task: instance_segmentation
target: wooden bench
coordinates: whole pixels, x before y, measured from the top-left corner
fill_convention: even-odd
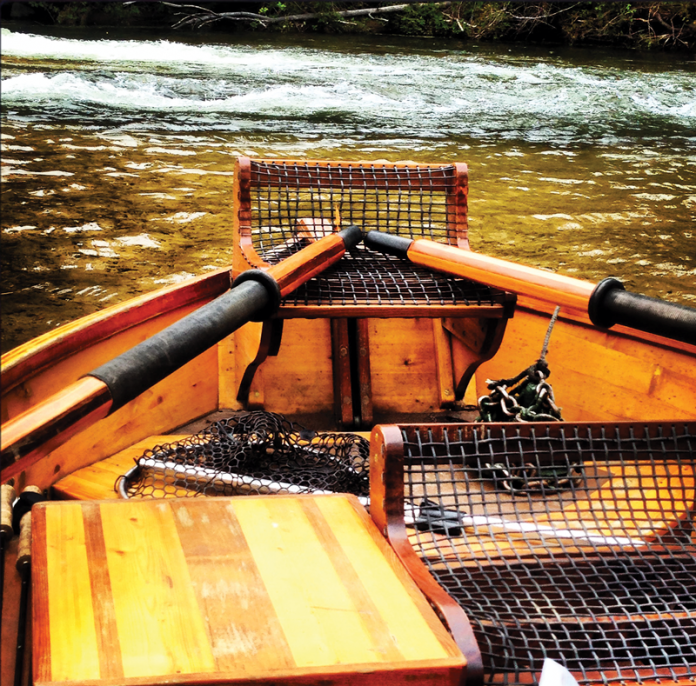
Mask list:
[[[536,423],[376,426],[371,439],[371,514],[421,588],[447,622],[470,665],[483,664],[486,683],[537,683],[546,656],[564,664],[580,683],[693,683],[696,673],[696,423]]]
[[[33,676],[36,684],[150,685],[161,684],[305,684],[382,686],[407,683],[464,686],[467,662],[362,507],[353,496],[329,496],[288,496],[105,502],[49,502],[33,509]]]
[[[452,407],[462,399],[478,365],[495,355],[514,307],[515,296],[471,281],[432,272],[403,260],[358,246],[330,269],[310,281],[284,300],[275,318],[262,325],[246,327],[234,337],[240,382],[237,398],[248,409],[268,407],[285,414],[324,411],[327,397],[331,399],[334,418],[343,428],[368,428],[390,414],[426,413]],[[293,161],[240,158],[236,164],[233,194],[235,199],[233,271],[236,275],[250,268],[264,268],[303,246],[308,239],[355,223],[364,231],[376,229],[411,238],[431,238],[468,250],[467,217],[467,167],[463,163],[434,165],[410,163]]]

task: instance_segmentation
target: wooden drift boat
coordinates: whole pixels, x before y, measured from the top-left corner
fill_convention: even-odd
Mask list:
[[[696,677],[696,609],[683,599],[696,588],[696,536],[693,532],[696,423],[696,312],[627,293],[612,279],[599,286],[477,254],[468,248],[466,164],[439,165],[238,159],[234,180],[232,267],[125,302],[62,327],[6,354],[2,360],[2,483],[13,479],[17,494],[35,486],[53,502],[33,508],[33,678],[36,683],[122,684],[219,683],[537,683],[545,656],[564,661],[579,683],[691,683]],[[472,425],[477,399],[490,393],[487,379],[511,379],[538,358],[551,316],[560,304],[547,359],[564,422]],[[2,685],[12,680],[19,609],[17,540],[6,527]],[[266,506],[267,499],[157,500],[174,496],[285,493]],[[224,441],[238,451],[234,470],[215,461]],[[277,416],[253,415],[253,429],[241,413],[265,410],[312,429],[299,430]],[[244,467],[249,450],[263,456],[266,471]],[[616,605],[604,601],[614,577],[624,590]],[[667,594],[659,602],[634,599],[661,589]],[[367,568],[382,570],[382,583],[373,586]],[[297,476],[310,467],[322,478]],[[282,444],[287,464],[277,466]]]

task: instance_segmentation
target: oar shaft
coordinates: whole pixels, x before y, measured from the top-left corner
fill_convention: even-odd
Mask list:
[[[596,326],[608,327],[619,324],[676,340],[696,345],[696,309],[639,294],[625,291],[621,282],[613,278],[607,278],[599,283],[591,296],[588,308],[589,317]]]
[[[362,232],[357,226],[353,225],[337,233],[331,234],[310,245],[276,265],[270,267],[267,271],[277,282],[281,297],[285,297],[301,285],[341,259],[346,250],[358,244],[362,239]]]
[[[14,686],[22,686],[22,680],[24,665],[24,659],[26,639],[26,626],[30,579],[31,557],[31,513],[26,513],[22,519],[16,567],[20,575],[21,583],[17,638]]]
[[[544,301],[586,312],[588,302],[594,288],[594,284],[537,269],[425,239],[413,240],[371,230],[366,234],[365,243],[368,247],[409,259],[413,263],[435,270],[476,281],[504,290],[529,295]]]
[[[615,279],[606,279],[598,285],[588,282],[424,239],[413,240],[371,230],[366,234],[365,243],[368,247],[409,259],[413,263],[435,270],[481,282],[493,287],[523,295],[571,310],[599,326],[607,328],[617,324],[696,345],[696,310],[642,295],[625,292],[620,282]]]
[[[30,591],[31,569],[31,509],[35,503],[44,500],[43,492],[37,486],[29,486],[24,489],[16,506],[20,515],[19,524],[19,539],[16,564],[16,568],[20,575],[21,583],[17,638],[15,668],[15,675],[14,686],[22,686],[24,666],[24,658],[26,646],[26,630],[28,601]],[[30,678],[27,683],[32,683]]]

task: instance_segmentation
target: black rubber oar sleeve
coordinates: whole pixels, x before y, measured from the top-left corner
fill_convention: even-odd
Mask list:
[[[593,324],[606,328],[619,324],[686,343],[696,344],[696,309],[625,291],[621,282],[613,278],[607,278],[600,282],[591,295],[588,306],[588,313]]]
[[[276,298],[274,293],[270,292],[268,285],[257,280],[250,280],[239,284],[229,291],[138,345],[89,373],[108,385],[112,398],[111,413],[123,406],[252,319],[257,313],[266,311]]]
[[[373,230],[368,232],[365,236],[364,241],[365,245],[369,248],[381,252],[403,258],[407,258],[408,251],[414,240],[391,234]]]

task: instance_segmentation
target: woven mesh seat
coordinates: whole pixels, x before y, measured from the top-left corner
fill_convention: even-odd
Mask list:
[[[610,425],[558,423],[542,424],[404,426],[390,438],[397,456],[403,455],[403,511],[408,541],[427,570],[466,613],[482,657],[485,683],[537,683],[545,656],[563,663],[581,683],[693,683],[696,678],[696,534],[694,527],[696,468],[696,424],[624,424]],[[385,471],[400,470],[399,457],[386,461]]]
[[[376,252],[362,246],[358,246],[350,251],[335,265],[303,285],[282,302],[283,306],[296,305],[336,306],[340,305],[371,306],[375,307],[420,305],[428,307],[487,306],[503,305],[506,301],[506,294],[496,289],[464,279],[436,273],[415,265],[404,259]]]

